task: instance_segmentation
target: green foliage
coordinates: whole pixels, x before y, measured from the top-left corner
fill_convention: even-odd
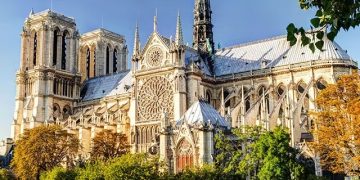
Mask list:
[[[216,168],[214,165],[208,165],[206,164],[200,167],[196,167],[187,169],[173,176],[169,176],[164,179],[168,179],[185,180],[193,180],[204,179],[208,180],[231,179],[241,179],[240,176],[236,176],[229,173],[225,173]]]
[[[77,173],[76,180],[101,180],[105,179],[105,163],[101,162],[97,162],[93,163],[90,163],[86,164],[84,168],[77,168],[76,171]]]
[[[14,180],[16,179],[14,175],[8,170],[6,169],[1,169],[0,167],[0,180]]]
[[[40,180],[74,180],[77,175],[75,171],[71,170],[68,170],[64,168],[60,167],[56,167],[51,170],[43,173],[42,173],[40,177]]]
[[[313,8],[317,9],[315,17],[310,20],[311,26],[311,31],[307,32],[304,31],[304,28],[296,28],[294,24],[292,23],[288,25],[287,30],[288,34],[287,38],[291,46],[295,45],[297,43],[297,39],[295,35],[299,35],[301,38],[301,42],[302,46],[310,45],[308,46],[314,53],[315,47],[320,50],[323,50],[324,43],[323,38],[325,35],[329,40],[333,41],[341,29],[346,31],[352,28],[354,28],[360,25],[360,0],[299,0],[300,8],[306,10]]]
[[[158,177],[158,168],[157,159],[152,160],[144,154],[127,154],[117,158],[116,158],[110,161],[110,163],[106,169],[105,174],[105,179],[134,179],[138,180],[143,179],[154,179]]]
[[[304,167],[297,161],[296,157],[297,153],[296,150],[289,146],[290,140],[289,134],[283,128],[277,128],[273,131],[264,131],[259,127],[245,127],[243,128],[236,129],[232,132],[235,134],[234,140],[231,142],[231,146],[225,146],[230,140],[225,138],[222,132],[218,134],[215,140],[218,153],[216,157],[216,163],[218,166],[219,170],[223,170],[224,173],[229,174],[235,174],[244,178],[249,175],[261,179],[299,179],[304,173]]]

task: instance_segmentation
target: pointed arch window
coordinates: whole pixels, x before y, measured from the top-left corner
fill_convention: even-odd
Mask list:
[[[230,94],[228,90],[225,90],[224,93],[223,97],[224,97],[225,100]],[[225,102],[225,106],[226,108],[230,106],[231,105],[230,100],[229,100]]]
[[[212,97],[212,96],[209,90],[208,92],[207,90],[206,95],[206,100],[210,105]]]
[[[245,104],[245,111],[246,113],[249,109],[250,111],[251,105],[249,96],[247,99],[246,97]]]
[[[59,30],[56,29],[54,32],[53,43],[53,65],[54,67],[57,63],[57,59],[58,51],[57,52],[58,46],[58,36]]]
[[[86,53],[86,74],[88,79],[90,76],[90,56],[91,58],[90,54],[90,50],[91,49],[87,48]]]
[[[93,75],[95,78],[96,74],[96,48],[94,48],[94,52],[93,63]]]
[[[109,65],[110,63],[110,59],[109,54],[110,56],[110,51],[109,46],[107,46],[106,51],[106,63],[105,61],[106,65],[105,64],[106,68],[106,74],[109,74],[110,73],[110,69]]]
[[[115,47],[113,54],[113,73],[116,73],[117,71],[117,65],[118,53],[116,48]]]
[[[33,42],[34,40],[33,53],[33,65],[36,66],[37,64],[37,47],[38,45],[37,34],[35,31]]]
[[[68,31],[64,31],[62,38],[62,53],[61,64],[61,68],[62,70],[66,70],[67,60],[67,56],[68,42],[68,38],[69,34]]]

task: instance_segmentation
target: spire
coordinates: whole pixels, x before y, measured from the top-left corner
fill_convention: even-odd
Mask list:
[[[176,45],[183,45],[183,34],[182,30],[181,21],[180,12],[178,12],[177,23],[176,31],[175,42]]]
[[[32,8],[29,14],[29,18],[30,17],[35,14],[34,13],[34,12]]]
[[[213,53],[214,48],[213,33],[212,28],[213,30],[212,20],[211,15],[212,17],[212,13],[210,4],[210,0],[195,0],[194,17],[194,24],[193,43],[193,47],[198,50],[198,51],[209,55]]]
[[[134,43],[133,56],[135,56],[139,54],[140,52],[140,45],[139,30],[138,23],[136,23],[135,35],[134,39]]]
[[[157,32],[157,8],[156,11],[154,18],[154,32]]]

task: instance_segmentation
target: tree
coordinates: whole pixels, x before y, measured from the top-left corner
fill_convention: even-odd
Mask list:
[[[77,175],[75,171],[73,170],[69,170],[65,168],[61,167],[56,167],[49,171],[47,171],[41,174],[40,179],[41,180],[73,180],[75,179]]]
[[[235,130],[234,133],[236,140],[232,142],[234,148],[229,148],[217,155],[216,160],[218,165],[220,160],[226,160],[225,167],[220,167],[219,169],[224,168],[225,173],[235,173],[236,175],[240,175],[244,178],[249,175],[260,179],[298,179],[303,175],[304,167],[296,160],[297,151],[293,148],[289,146],[290,140],[289,134],[283,128],[277,128],[273,131],[263,131],[258,127],[252,128],[246,127],[248,128],[240,128]],[[226,159],[217,158],[219,157],[224,157],[224,152]],[[224,165],[224,162],[219,164]],[[219,145],[222,143],[215,143]],[[227,152],[232,151],[234,152]]]
[[[105,130],[97,134],[93,140],[93,145],[94,143],[91,153],[91,158],[94,160],[101,160],[106,161],[106,160],[115,158],[125,154],[129,152],[129,147],[128,140],[125,134],[121,134],[119,133],[113,132],[110,130]]]
[[[105,179],[158,179],[159,176],[158,171],[159,173],[158,159],[150,159],[147,155],[143,154],[132,154],[128,153],[128,154],[122,156],[111,160],[107,168],[106,169],[105,175]]]
[[[185,170],[174,175],[168,175],[163,177],[163,179],[178,180],[196,180],[200,179],[213,180],[218,180],[222,179],[231,180],[241,179],[241,177],[230,173],[224,173],[223,171],[219,171],[219,168],[217,168],[212,164],[203,164],[205,165],[190,168],[186,169]]]
[[[327,88],[320,92],[316,100],[319,110],[311,113],[314,118],[316,123],[316,127],[314,131],[315,141],[309,146],[315,149],[314,150],[320,154],[320,159],[324,169],[331,171],[334,173],[343,173],[350,176],[355,175],[360,175],[360,95],[360,79],[359,74],[356,73],[340,77],[336,84],[330,84]]]
[[[77,174],[76,179],[79,180],[101,180],[105,179],[105,167],[108,165],[104,162],[98,161],[94,162],[88,163],[84,166],[86,167],[79,168],[81,167],[76,168],[76,172]]]
[[[70,165],[73,161],[78,150],[79,146],[79,141],[75,136],[64,131],[59,126],[51,125],[49,126],[42,126],[36,127],[30,130],[26,130],[19,140],[15,143],[16,145],[14,151],[14,157],[12,161],[11,166],[14,170],[15,174],[22,179],[32,179],[37,178],[37,180],[42,172],[53,169],[55,167],[63,165]]]
[[[297,28],[292,22],[287,28],[288,35],[287,38],[291,46],[295,45],[297,42],[297,37],[294,35],[300,35],[301,39],[301,42],[303,46],[309,45],[309,47],[314,53],[315,47],[320,50],[323,50],[324,43],[323,39],[325,35],[329,40],[333,41],[337,35],[340,30],[348,31],[351,27],[354,28],[360,25],[360,0],[299,0],[300,8],[306,10],[313,8],[317,9],[315,17],[310,20],[311,24],[311,31],[306,32],[303,27]]]
[[[256,141],[259,137],[263,128],[257,126],[255,127],[249,127],[247,126],[242,128],[233,129],[233,135],[227,134],[221,131],[215,136],[215,149],[216,153],[215,160],[215,164],[217,168],[225,173],[244,175],[246,176],[246,174],[237,173],[238,169],[238,165],[242,159],[242,157],[247,153],[243,150],[246,144]],[[231,140],[230,137],[233,137]],[[235,142],[233,139],[236,139]]]

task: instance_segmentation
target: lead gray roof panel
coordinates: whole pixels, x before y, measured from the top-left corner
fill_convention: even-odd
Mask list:
[[[261,69],[261,61],[267,61],[267,67],[275,67],[317,60],[335,60],[333,59],[351,60],[350,56],[338,44],[327,39],[324,39],[324,44],[323,51],[317,50],[313,53],[311,51],[308,46],[303,47],[299,40],[297,44],[291,47],[285,36],[281,36],[269,39],[253,42],[231,47],[220,49],[216,53],[214,64],[215,68],[215,75],[218,76],[242,72]]]
[[[103,98],[104,97],[117,95],[122,94],[128,92],[131,87],[131,72],[129,71],[126,71],[107,76],[97,77],[86,81],[81,91],[81,95],[82,101],[89,101]]]
[[[230,127],[229,123],[225,120],[225,118],[220,115],[218,111],[215,109],[209,104],[203,101],[196,101],[185,113],[181,119],[177,121],[179,123],[184,121],[191,126],[204,125],[210,123],[214,126],[229,127]]]

